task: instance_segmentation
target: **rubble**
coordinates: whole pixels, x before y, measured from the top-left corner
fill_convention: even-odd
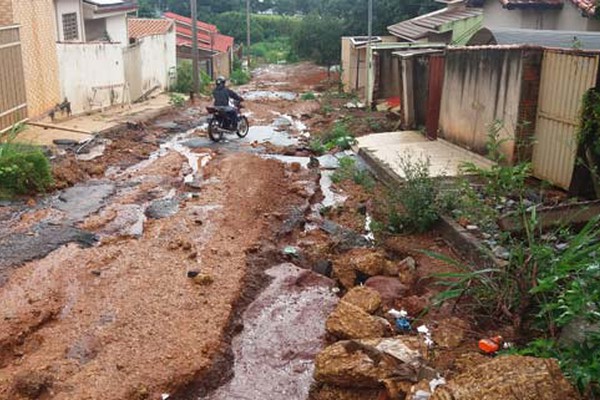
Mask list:
[[[408,290],[408,287],[402,284],[398,278],[381,276],[375,276],[370,278],[366,281],[365,286],[372,288],[380,294],[384,305],[393,306],[396,300],[400,298],[406,294]]]
[[[416,382],[423,362],[421,354],[418,350],[418,343],[412,337],[398,337],[397,338],[366,340],[352,340],[338,342],[324,349],[316,358],[315,378],[318,382],[325,383],[347,388],[380,388],[384,380],[389,379]]]
[[[387,326],[379,319],[369,314],[361,308],[348,302],[341,301],[327,320],[326,325],[327,332],[341,339],[375,338],[385,336]]]
[[[577,392],[563,375],[556,360],[519,356],[502,356],[475,367],[453,378],[445,385],[438,388],[430,400],[445,400],[449,399],[464,400],[505,400],[509,399],[522,400],[572,400],[579,399]]]
[[[366,312],[370,314],[374,313],[378,310],[381,305],[381,297],[378,292],[372,289],[367,287],[362,286],[360,287],[356,287],[350,290],[342,299],[343,302],[347,302],[360,308]]]

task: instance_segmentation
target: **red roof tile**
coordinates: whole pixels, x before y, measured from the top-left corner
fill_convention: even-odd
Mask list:
[[[226,52],[234,45],[234,38],[220,33],[215,25],[209,24],[201,21],[197,21],[198,33],[198,47],[204,50],[212,50],[220,52]],[[192,19],[170,12],[166,12],[163,17],[175,20],[177,36],[177,45],[184,46],[191,46],[192,42]]]
[[[128,27],[129,37],[137,39],[147,36],[158,35],[162,35],[168,33],[172,28],[174,24],[172,20],[166,19],[152,19],[132,18],[128,18]]]

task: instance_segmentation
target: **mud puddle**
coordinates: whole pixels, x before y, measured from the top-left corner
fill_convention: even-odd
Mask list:
[[[265,273],[273,279],[271,283],[247,309],[243,315],[244,330],[233,340],[233,351],[235,356],[234,375],[232,380],[204,399],[211,400],[228,400],[233,399],[250,400],[306,399],[313,380],[314,358],[324,345],[325,331],[325,320],[338,302],[338,297],[331,291],[335,285],[334,281],[290,264],[283,264],[268,269]]]
[[[282,100],[293,101],[299,97],[296,93],[287,91],[282,91],[260,90],[253,91],[249,91],[242,94],[243,98],[248,101],[267,100]]]

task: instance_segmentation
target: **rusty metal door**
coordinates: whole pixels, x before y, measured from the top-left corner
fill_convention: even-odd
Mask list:
[[[0,28],[0,132],[7,130],[13,125],[23,121],[27,118],[27,108],[25,84],[21,51],[20,35],[18,26],[6,26]]]
[[[587,54],[575,51],[545,50],[543,59],[533,155],[533,172],[536,177],[547,181],[568,191],[570,186],[576,161],[577,147],[577,134],[583,95],[590,88],[595,86],[599,60],[599,56],[594,54]]]
[[[431,139],[437,139],[439,124],[441,105],[443,82],[444,84],[445,56],[441,54],[434,54],[429,57],[429,76],[428,93],[427,106],[426,129],[427,137]]]

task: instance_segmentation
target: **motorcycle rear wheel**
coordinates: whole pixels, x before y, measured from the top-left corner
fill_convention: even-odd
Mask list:
[[[216,118],[212,118],[209,122],[208,127],[208,135],[211,140],[215,142],[218,142],[222,140],[223,136],[223,132],[220,126],[219,122]]]
[[[244,138],[248,134],[249,130],[249,122],[246,116],[241,116],[240,119],[236,133],[240,138]]]

